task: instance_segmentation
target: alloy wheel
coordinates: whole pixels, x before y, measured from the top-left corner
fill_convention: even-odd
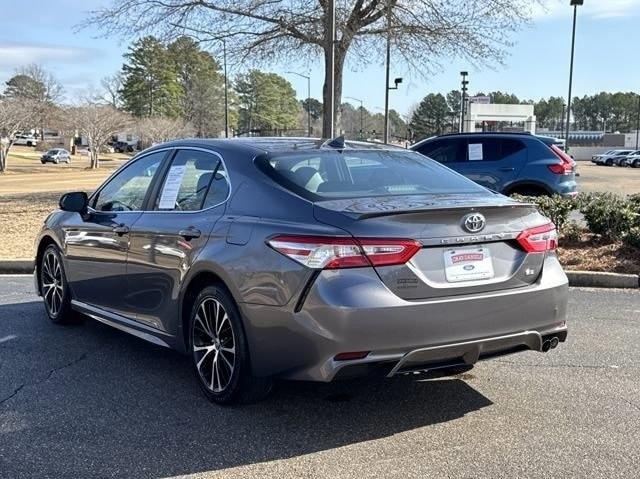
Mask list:
[[[42,275],[41,284],[43,297],[50,314],[54,317],[58,315],[61,309],[63,303],[64,283],[63,285],[62,269],[57,255],[52,251],[48,251],[45,255],[42,262]]]
[[[208,389],[216,393],[224,391],[231,381],[236,363],[236,341],[227,311],[219,301],[213,298],[205,298],[200,304],[197,310],[192,331],[192,350],[195,363],[201,379]]]

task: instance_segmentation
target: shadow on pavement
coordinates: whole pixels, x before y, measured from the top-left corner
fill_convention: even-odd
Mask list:
[[[234,408],[223,408],[211,404],[201,395],[187,358],[172,351],[154,346],[91,320],[81,326],[61,327],[47,323],[39,303],[0,305],[0,337],[16,336],[0,346],[0,423],[0,477],[11,477],[44,475],[78,477],[106,476],[155,477],[203,472],[292,457],[373,440],[455,419],[492,404],[490,400],[458,378],[424,381],[403,377],[386,380],[362,380],[330,384],[283,382],[267,400],[258,404]]]

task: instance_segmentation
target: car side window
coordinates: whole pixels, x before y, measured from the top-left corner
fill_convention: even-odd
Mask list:
[[[165,177],[156,201],[156,209],[163,211],[196,211],[213,206],[225,200],[228,194],[228,186],[225,169],[219,157],[211,153],[198,150],[191,150],[185,149],[177,152]]]
[[[167,152],[163,151],[150,154],[136,160],[121,171],[103,187],[93,200],[93,208],[97,211],[138,211],[142,210],[149,187]]]
[[[468,159],[465,150],[466,141],[461,139],[445,138],[429,142],[418,149],[420,153],[442,164],[464,162]]]

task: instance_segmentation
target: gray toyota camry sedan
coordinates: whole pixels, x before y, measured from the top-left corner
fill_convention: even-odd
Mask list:
[[[81,192],[64,194],[59,209],[48,217],[37,239],[36,283],[49,318],[56,323],[66,323],[87,316],[161,346],[174,348],[190,356],[198,383],[209,400],[222,404],[255,401],[269,392],[273,377],[324,382],[366,374],[387,376],[429,370],[455,371],[485,359],[526,350],[546,352],[566,340],[567,279],[555,254],[557,235],[554,225],[533,207],[490,191],[418,153],[379,145],[333,140],[250,138],[227,140],[186,140],[158,145],[135,156],[89,196]]]

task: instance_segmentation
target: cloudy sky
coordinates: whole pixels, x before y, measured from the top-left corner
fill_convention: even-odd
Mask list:
[[[63,84],[69,101],[90,87],[98,87],[100,79],[119,70],[129,40],[117,38],[95,38],[100,34],[89,27],[77,33],[73,27],[85,18],[85,11],[101,4],[104,0],[19,0],[3,5],[3,27],[0,31],[0,82],[6,81],[21,64],[39,63],[52,72]],[[391,106],[404,114],[428,92],[446,92],[459,86],[459,71],[470,70],[471,92],[499,90],[508,91],[527,99],[566,95],[567,90],[572,11],[567,0],[549,0],[547,9],[537,9],[531,26],[525,28],[513,37],[516,44],[511,50],[505,66],[476,69],[461,62],[447,61],[441,71],[425,79],[417,72],[408,71],[402,64],[393,65],[392,76],[402,76],[406,79],[399,91],[392,92]],[[637,60],[640,49],[638,38],[640,15],[640,0],[587,0],[580,9],[576,46],[574,93],[580,95],[604,91],[640,91],[640,64]],[[383,65],[377,63],[353,69],[347,64],[342,95],[361,98],[369,109],[375,111],[383,107],[384,97]],[[274,65],[268,69],[286,75],[297,90],[300,98],[306,97],[306,81],[283,72],[294,69],[304,72],[307,65]],[[311,65],[312,96],[320,99],[322,86],[322,65],[319,60]]]

